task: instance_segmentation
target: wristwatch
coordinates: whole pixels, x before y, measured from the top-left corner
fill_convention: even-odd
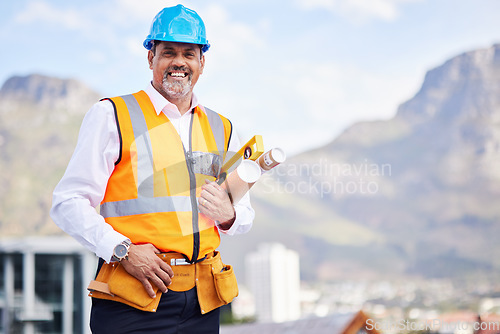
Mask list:
[[[111,259],[111,262],[119,262],[124,259],[127,259],[128,255],[129,247],[130,249],[131,241],[127,239],[116,246],[113,251],[113,255]]]

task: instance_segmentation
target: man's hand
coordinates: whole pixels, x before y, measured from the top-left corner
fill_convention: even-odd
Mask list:
[[[230,199],[226,191],[219,185],[215,182],[211,182],[206,179],[206,184],[201,187],[202,189],[199,200],[199,211],[210,219],[220,222],[223,229],[229,229],[234,221],[235,217],[235,212]]]
[[[129,249],[128,258],[123,260],[120,262],[128,273],[138,279],[143,285],[150,297],[153,298],[156,296],[151,283],[158,287],[164,293],[168,291],[168,287],[174,274],[172,268],[166,263],[159,258],[156,254],[161,252],[151,244],[136,245],[132,244]]]

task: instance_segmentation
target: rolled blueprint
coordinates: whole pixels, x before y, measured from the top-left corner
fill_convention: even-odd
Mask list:
[[[280,148],[273,148],[260,156],[257,161],[264,172],[269,170],[275,167],[279,164],[285,161],[286,157],[285,152]]]
[[[263,173],[275,167],[284,161],[286,157],[284,151],[279,148],[275,148],[263,154],[262,154],[256,162],[252,160],[242,160],[241,164],[232,172],[227,177],[222,186],[224,187],[230,196],[232,203],[236,205],[239,201],[258,180]]]
[[[260,177],[262,173],[261,168],[255,161],[251,160],[242,160],[239,166],[233,171],[228,175],[225,181],[222,185],[228,193],[230,197],[233,204],[239,203],[239,201]]]

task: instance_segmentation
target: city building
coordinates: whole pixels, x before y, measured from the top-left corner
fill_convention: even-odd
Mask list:
[[[256,320],[259,322],[280,322],[296,320],[300,317],[300,279],[299,256],[297,252],[285,248],[283,244],[272,243],[272,244],[260,244],[257,251],[246,256],[245,261],[246,277],[247,285],[254,297],[256,314]]]
[[[86,287],[89,281],[94,277],[97,264],[97,258],[70,237],[29,237],[17,239],[0,239],[0,333],[9,334],[21,333],[26,334],[43,333],[58,334],[85,334],[90,333],[89,324],[89,313],[91,300],[87,295]]]

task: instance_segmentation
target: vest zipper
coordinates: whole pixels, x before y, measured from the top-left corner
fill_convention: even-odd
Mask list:
[[[187,154],[185,150],[186,161],[190,180],[190,195],[192,211],[192,217],[193,239],[193,251],[192,256],[190,262],[193,263],[198,259],[200,248],[200,240],[198,218],[198,206],[196,196],[196,178],[195,174],[193,170],[193,166],[194,159],[192,155],[192,131],[194,116],[195,118],[194,108],[190,111],[192,112],[189,130],[189,149]]]

